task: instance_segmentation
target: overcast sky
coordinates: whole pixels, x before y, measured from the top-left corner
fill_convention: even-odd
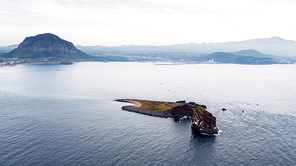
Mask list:
[[[200,43],[236,41],[258,38],[268,38],[276,36],[291,40],[296,40],[296,1],[292,0],[37,0],[0,0],[0,46],[5,46],[14,44],[18,44],[23,41],[25,37],[49,32],[57,35],[63,39],[73,42],[76,45],[99,45],[110,46],[127,45],[131,44],[136,45],[165,45],[185,43]]]

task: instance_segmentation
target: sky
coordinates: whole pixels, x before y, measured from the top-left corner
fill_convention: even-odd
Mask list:
[[[296,15],[296,0],[37,0],[0,0],[0,46],[6,46],[21,43],[27,36],[33,36],[44,33],[53,33],[61,38],[71,42],[75,45],[91,46],[98,45],[108,46],[131,45],[168,45],[186,43],[212,43],[235,41],[240,41],[258,38],[268,38],[276,36],[289,40],[296,40],[296,22],[294,18]]]

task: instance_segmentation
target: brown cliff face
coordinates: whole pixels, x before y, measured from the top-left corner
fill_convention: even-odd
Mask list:
[[[202,107],[198,105],[197,105],[193,113],[192,120],[192,126],[191,126],[193,130],[197,131],[204,134],[210,134],[208,135],[218,134],[218,129],[216,126],[216,118],[209,112]]]
[[[193,109],[187,104],[182,105],[178,106],[177,106],[173,108],[172,107],[171,113],[173,116],[175,121],[179,121],[181,117],[182,118],[184,116],[188,116],[192,117],[193,113]]]
[[[22,43],[21,42],[17,48],[8,53],[8,56],[16,58],[39,58],[50,57],[58,59],[82,59],[89,58],[90,56],[77,49],[72,43],[62,39],[55,35],[53,34],[48,33],[44,34],[40,34],[35,36],[25,38],[25,39]]]

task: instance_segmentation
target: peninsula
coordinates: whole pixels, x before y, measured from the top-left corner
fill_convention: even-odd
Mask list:
[[[218,129],[216,126],[216,119],[211,113],[206,110],[207,107],[203,105],[197,104],[194,102],[185,103],[187,102],[185,101],[168,102],[160,101],[143,100],[133,99],[118,99],[114,101],[125,102],[133,104],[132,106],[123,106],[122,109],[128,111],[158,117],[162,117],[167,118],[169,117],[174,118],[175,121],[179,121],[183,117],[192,117],[192,124],[191,126],[192,130],[196,131],[202,134],[206,134],[211,135],[218,134]]]

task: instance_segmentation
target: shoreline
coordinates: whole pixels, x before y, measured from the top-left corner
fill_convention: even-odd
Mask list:
[[[133,107],[135,106],[123,106],[122,109],[123,110],[131,112],[139,113],[140,114],[152,116],[157,117],[167,118],[171,117],[172,119],[173,115],[171,113],[166,111],[162,112],[147,110],[136,108]]]
[[[36,65],[70,65],[74,63],[65,63],[51,62],[34,62],[30,63],[28,62],[26,63],[18,63],[10,64],[0,65],[0,67],[8,67],[20,65],[31,65],[29,64]]]

